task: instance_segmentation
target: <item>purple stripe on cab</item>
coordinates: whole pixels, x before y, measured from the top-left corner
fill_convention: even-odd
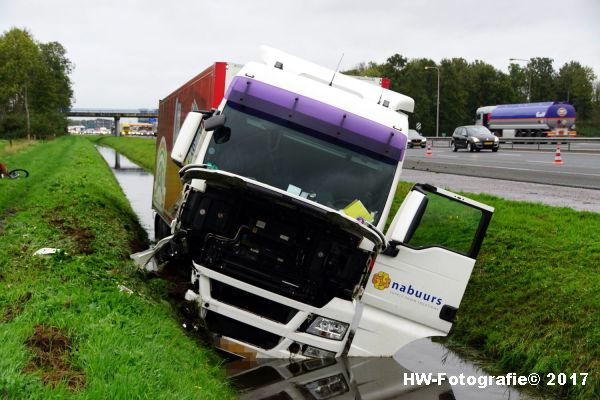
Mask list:
[[[311,98],[304,96],[249,78],[239,76],[234,78],[229,87],[225,96],[226,100],[246,106],[295,123],[322,133],[397,161],[403,160],[407,137],[394,129]]]

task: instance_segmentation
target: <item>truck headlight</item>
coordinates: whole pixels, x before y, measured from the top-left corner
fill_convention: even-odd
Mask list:
[[[310,393],[314,399],[328,399],[339,395],[349,391],[349,387],[342,373],[310,382],[304,385],[304,389]]]
[[[349,325],[345,323],[323,317],[319,316],[314,319],[310,325],[306,330],[306,333],[312,334],[318,336],[325,337],[329,339],[338,340],[338,341],[343,339]]]
[[[306,357],[322,359],[330,359],[335,358],[335,353],[333,352],[321,349],[311,346],[306,345],[302,353],[302,355],[306,356]]]

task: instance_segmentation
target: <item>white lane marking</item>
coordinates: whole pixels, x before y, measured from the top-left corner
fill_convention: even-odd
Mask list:
[[[549,173],[554,174],[574,175],[591,176],[596,176],[600,177],[600,174],[577,173],[560,171],[553,171],[541,170],[521,168],[501,167],[487,165],[469,164],[464,164],[460,166],[469,167],[480,167],[487,168],[502,169],[522,171],[537,172]],[[449,165],[450,164],[437,163],[443,165]],[[450,165],[454,167],[455,165],[451,164]]]
[[[530,154],[536,154],[551,153],[555,150],[553,149],[546,149],[546,151],[537,151],[535,150],[523,151],[507,149],[504,151],[510,151],[511,153]],[[600,154],[596,153],[571,152],[566,150],[562,152],[569,154],[567,155],[572,156],[591,156],[600,157]]]

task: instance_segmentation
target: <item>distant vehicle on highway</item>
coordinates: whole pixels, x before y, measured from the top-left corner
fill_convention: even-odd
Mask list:
[[[423,136],[419,134],[416,130],[410,129],[409,128],[408,135],[408,148],[412,148],[416,146],[420,146],[421,148],[425,148],[427,139]]]
[[[476,110],[476,125],[484,126],[498,136],[507,138],[522,137],[543,137],[566,136],[576,136],[575,127],[576,112],[574,107],[570,104],[562,102],[538,102],[540,103],[508,104],[481,107]]]
[[[494,152],[497,152],[499,148],[499,139],[484,126],[476,125],[472,125],[470,126],[461,126],[456,128],[452,136],[452,140],[451,145],[454,152],[458,152],[458,149],[463,148],[470,152],[476,151],[478,152],[483,149],[490,149]]]

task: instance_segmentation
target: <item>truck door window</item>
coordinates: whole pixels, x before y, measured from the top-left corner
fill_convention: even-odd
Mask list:
[[[480,244],[476,242],[481,223],[487,224],[488,220],[484,215],[483,211],[470,205],[436,193],[426,192],[428,203],[419,225],[407,244],[411,247],[419,249],[431,247],[441,247],[474,258],[476,257]]]

